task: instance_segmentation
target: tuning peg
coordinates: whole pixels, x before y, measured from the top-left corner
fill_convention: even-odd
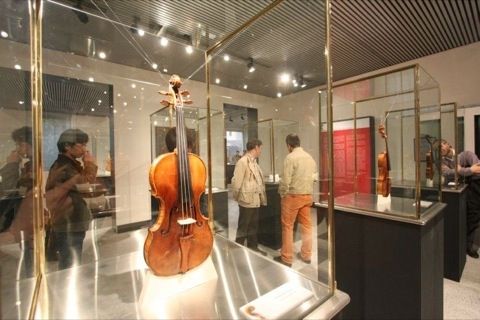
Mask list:
[[[190,94],[188,90],[182,90],[181,93],[182,96],[188,96]]]
[[[187,100],[183,100],[183,103],[186,104],[193,104],[193,101],[189,99]]]
[[[163,95],[171,95],[171,93],[163,90],[161,90],[157,92],[160,94]]]
[[[167,107],[171,105],[174,105],[172,104],[167,100],[163,100],[159,103]]]

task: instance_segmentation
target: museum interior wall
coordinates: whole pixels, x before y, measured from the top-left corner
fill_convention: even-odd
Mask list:
[[[151,162],[151,152],[150,115],[162,108],[157,90],[164,89],[163,84],[167,83],[168,75],[144,70],[50,50],[44,48],[44,73],[85,80],[92,76],[95,82],[113,84],[114,105],[121,113],[114,113],[115,189],[117,196],[116,208],[123,208],[117,212],[115,221],[116,227],[143,221],[151,220],[150,195],[148,183],[148,172]],[[273,99],[253,94],[248,94],[240,91],[218,87],[212,103],[212,109],[222,110],[224,103],[235,104],[258,109],[260,118],[270,117]],[[26,71],[29,64],[29,46],[6,40],[0,40],[0,51],[11,53],[0,56],[0,66],[12,69],[14,64],[21,64]],[[185,84],[195,101],[195,105],[201,108],[206,108],[205,84],[191,80]],[[15,111],[9,111],[0,113],[12,130],[4,129],[7,133],[29,121],[15,116]],[[219,171],[213,175],[223,177],[224,171],[223,157],[222,162],[213,164],[213,169]],[[89,120],[81,120],[77,118],[74,124],[78,127],[85,128],[85,123],[92,127],[98,127]],[[6,144],[0,151],[0,158],[5,159],[12,146]],[[101,171],[104,159],[98,158],[99,166]],[[11,143],[9,137],[5,137],[4,141]],[[11,61],[10,56],[15,56],[16,61]],[[18,111],[24,118],[26,113]],[[133,83],[137,88],[131,88]],[[102,136],[103,132],[96,135]],[[223,136],[214,135],[218,138]]]
[[[162,82],[166,82],[168,75],[129,67],[44,49],[45,73],[87,80],[91,76],[96,82],[112,84],[114,89],[114,105],[124,111],[121,116],[114,115],[114,131],[116,176],[115,183],[116,194],[121,196],[117,199],[117,207],[126,209],[117,213],[115,224],[119,226],[149,220],[151,215],[147,175],[151,160],[150,153],[150,123],[149,115],[160,109],[158,91]],[[216,94],[212,97],[212,109],[222,110],[225,103],[258,109],[260,119],[275,119],[297,121],[303,148],[314,154],[318,154],[318,128],[315,124],[318,120],[318,88],[314,88],[279,98],[270,98],[221,87],[215,87]],[[478,104],[476,84],[480,82],[480,65],[476,62],[480,49],[480,44],[476,43],[379,70],[372,74],[392,70],[418,62],[439,84],[442,90],[441,103],[456,102],[460,106],[468,106]],[[6,40],[0,40],[1,51],[11,53],[0,56],[0,66],[10,68],[16,63],[28,66],[29,50],[28,46]],[[205,107],[205,84],[190,80],[187,86],[199,107]],[[24,124],[24,119],[20,119],[9,111],[2,113],[6,123],[13,128],[17,127],[16,120]],[[472,119],[475,110],[466,111],[465,132],[466,138],[473,130]],[[223,162],[213,164],[214,176],[223,176]],[[340,108],[348,99],[343,101],[337,96],[333,106]],[[12,146],[5,145],[0,151],[2,159]],[[334,83],[335,86],[354,80],[360,77],[354,77]],[[406,107],[401,101],[397,101],[392,109]],[[471,147],[467,138],[464,145],[467,149]],[[342,112],[335,111],[335,115],[341,117]],[[85,126],[77,120],[73,119],[77,125]],[[15,56],[16,61],[12,63],[10,56]],[[131,86],[135,83],[138,95]],[[139,137],[144,137],[144,141],[139,141]],[[268,157],[268,147],[264,153]],[[371,109],[375,108],[374,101]]]

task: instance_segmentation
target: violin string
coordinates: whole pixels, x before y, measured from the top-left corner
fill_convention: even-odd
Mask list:
[[[193,217],[191,206],[192,205],[191,192],[191,184],[188,154],[188,137],[186,133],[187,128],[185,124],[185,119],[183,110],[183,98],[179,91],[179,99],[182,110],[182,124],[181,128],[182,132],[183,145],[182,152],[184,152],[184,160],[185,192],[186,192],[185,196],[187,212],[189,217]]]
[[[179,187],[178,185],[179,193],[179,207],[181,214],[182,219],[185,219],[184,212],[185,212],[184,207],[184,194],[183,167],[182,162],[183,162],[181,150],[182,150],[182,130],[179,129],[182,128],[182,117],[183,119],[182,110],[179,106],[177,100],[176,92],[173,87],[173,85],[169,84],[173,95],[175,111],[176,111],[176,142],[178,165],[178,175]],[[182,225],[182,231],[186,230]]]
[[[181,203],[182,219],[185,219],[186,203],[186,196],[185,198],[186,193],[185,188],[186,188],[185,173],[184,155],[183,151],[184,149],[183,138],[184,140],[183,133],[184,135],[183,126],[183,110],[179,104],[176,105],[177,115],[177,154],[179,158],[179,165],[180,183]]]

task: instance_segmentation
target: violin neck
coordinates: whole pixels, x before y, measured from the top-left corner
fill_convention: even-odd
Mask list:
[[[179,193],[179,198],[182,203],[191,203],[191,199],[192,193],[190,180],[191,180],[189,163],[188,156],[188,144],[184,116],[183,101],[178,89],[171,88],[175,95],[176,126],[176,143],[178,167],[179,187],[178,189]]]
[[[385,146],[387,158],[387,168],[389,172],[391,170],[390,161],[388,147],[388,140],[385,136],[384,141],[385,139]]]

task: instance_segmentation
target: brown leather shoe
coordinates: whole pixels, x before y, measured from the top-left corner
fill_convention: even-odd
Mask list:
[[[288,263],[282,260],[281,256],[276,256],[278,257],[274,257],[273,260],[278,262],[286,266],[291,267],[292,267],[292,264],[290,263]]]
[[[303,262],[307,264],[311,264],[311,259],[305,259],[302,257],[300,252],[299,251],[296,255],[298,259],[299,259]]]

